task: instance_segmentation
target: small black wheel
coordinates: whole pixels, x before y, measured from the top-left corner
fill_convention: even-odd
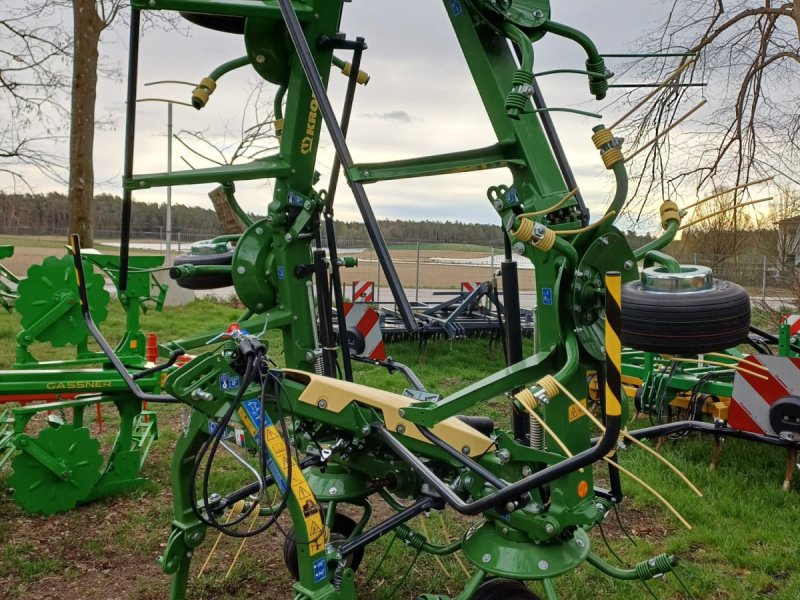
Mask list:
[[[723,350],[747,341],[750,322],[750,300],[746,291],[736,283],[714,279],[707,289],[677,292],[649,290],[639,281],[624,284],[622,294],[622,321],[621,340],[623,345],[639,350],[662,353],[693,354]]]
[[[471,600],[541,600],[539,596],[530,591],[523,581],[504,579],[498,578],[490,580],[482,584],[473,596]]]
[[[226,273],[217,273],[199,274],[183,277],[173,277],[179,286],[187,289],[198,290],[216,289],[233,285],[232,275],[227,271]],[[210,254],[195,254],[189,253],[178,256],[174,262],[174,266],[188,265],[199,266],[231,266],[233,257],[233,250]]]
[[[330,536],[330,542],[335,546],[339,545],[348,539],[356,527],[356,522],[345,514],[337,512],[335,515],[333,526]],[[299,580],[299,562],[297,550],[297,544],[294,540],[294,528],[290,528],[284,543],[284,560],[287,567],[294,580]],[[346,565],[354,571],[358,569],[363,558],[363,548],[355,551],[351,554],[345,557]],[[336,561],[329,561],[329,570],[337,568]],[[323,521],[326,515],[322,514]]]

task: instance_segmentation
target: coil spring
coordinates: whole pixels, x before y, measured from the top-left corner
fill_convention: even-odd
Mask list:
[[[543,427],[537,420],[532,417],[529,417],[529,425],[530,447],[539,450],[545,450],[545,433]]]
[[[323,356],[319,355],[316,359],[314,364],[314,368],[315,374],[322,376],[325,375]]]
[[[602,77],[590,76],[589,83],[590,92],[599,100],[603,99],[606,95],[608,88],[608,81],[606,77]],[[595,61],[586,60],[586,70],[599,73],[606,73],[606,68],[602,56]]]
[[[395,534],[407,544],[416,550],[421,550],[423,546],[427,541],[424,536],[414,531],[405,524],[400,524],[395,530]]]
[[[643,581],[651,579],[657,575],[669,572],[673,570],[673,560],[665,554],[661,554],[655,557],[637,564],[635,568],[638,577]]]
[[[512,78],[512,88],[507,95],[504,107],[508,112],[517,111],[513,114],[517,115],[524,110],[528,100],[528,96],[524,93],[518,90],[531,86],[533,79],[533,74],[527,71],[517,70]]]

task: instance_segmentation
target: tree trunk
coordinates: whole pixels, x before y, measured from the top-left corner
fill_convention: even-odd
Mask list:
[[[106,25],[96,12],[95,0],[73,0],[74,52],[71,103],[71,122],[69,160],[70,169],[68,193],[69,205],[68,233],[79,233],[82,246],[93,247],[92,217],[91,213],[94,189],[93,152],[98,56],[98,48],[100,35]]]

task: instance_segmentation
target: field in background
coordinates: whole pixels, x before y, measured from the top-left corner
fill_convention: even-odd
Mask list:
[[[797,600],[800,596],[800,574],[796,566],[800,547],[796,525],[800,520],[797,483],[791,493],[780,491],[785,458],[784,451],[728,439],[718,471],[708,471],[712,445],[711,439],[690,438],[668,443],[662,451],[703,490],[705,497],[697,498],[652,458],[635,449],[622,452],[621,463],[665,494],[694,526],[687,531],[646,492],[628,480],[622,480],[628,496],[620,510],[620,522],[611,514],[602,531],[619,560],[603,542],[599,529],[592,533],[595,551],[616,565],[630,565],[661,552],[674,553],[681,558],[680,576],[697,599],[724,600]],[[86,505],[70,513],[50,517],[26,516],[4,492],[0,496],[0,598],[33,600],[161,600],[167,597],[170,582],[154,561],[164,548],[171,519],[170,456],[188,413],[187,408],[159,406],[159,437],[143,471],[152,483],[143,491]],[[203,577],[196,576],[216,536],[212,531],[195,555],[189,599],[196,600],[232,600],[248,598],[291,598],[290,582],[281,557],[283,538],[275,529],[248,542],[229,576],[225,577],[240,541],[224,538]],[[440,564],[427,555],[412,563],[414,551],[396,542],[380,571],[367,586],[366,582],[391,540],[389,535],[370,547],[358,575],[363,597],[371,600],[412,599],[422,592],[457,594],[465,577],[460,564],[448,557]],[[446,395],[504,366],[501,348],[485,339],[454,342],[398,343],[387,347],[395,359],[410,365],[429,388]],[[217,323],[221,328],[236,319],[239,309],[207,301],[146,315],[143,327],[168,339],[196,332],[196,323]],[[641,584],[615,582],[586,566],[555,581],[563,600],[629,600],[651,597]],[[445,510],[445,534],[436,515],[418,517],[409,524],[420,532],[424,526],[436,542],[457,536],[476,519],[465,519]],[[405,384],[400,374],[390,375],[374,367],[358,366],[357,381],[400,392]],[[18,329],[16,316],[0,312],[0,360],[6,369],[12,361],[14,335]],[[673,575],[649,585],[657,599],[677,600],[689,597]],[[493,416],[499,424],[508,424],[508,401],[499,397],[474,411]],[[113,340],[122,327],[124,317],[115,302],[102,330]],[[281,363],[281,342],[278,335],[270,334],[271,355]],[[64,356],[66,351],[38,348],[41,358]],[[8,468],[0,472],[0,490],[5,490]],[[102,438],[106,447],[114,439],[108,428]],[[113,423],[113,411],[106,411],[107,423]],[[373,520],[388,516],[379,510]],[[408,579],[401,578],[413,563]],[[602,482],[604,469],[597,469]]]

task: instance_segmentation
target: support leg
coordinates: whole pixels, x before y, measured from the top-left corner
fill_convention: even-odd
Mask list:
[[[712,470],[716,470],[721,455],[725,440],[725,438],[721,436],[715,436],[715,440],[714,447],[712,454],[712,459],[708,469]]]

